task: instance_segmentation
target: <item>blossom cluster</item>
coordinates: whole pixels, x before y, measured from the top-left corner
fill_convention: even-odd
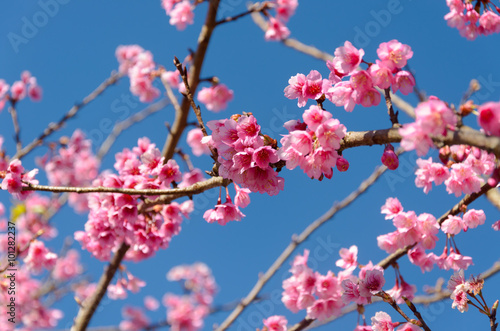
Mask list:
[[[305,250],[304,255],[295,257],[290,270],[293,276],[283,281],[283,288],[282,301],[287,308],[294,312],[305,309],[307,310],[307,318],[317,319],[321,321],[331,317],[340,315],[342,308],[351,301],[360,305],[371,303],[371,297],[381,291],[385,281],[383,268],[375,266],[370,262],[361,268],[358,276],[353,275],[353,271],[357,268],[357,247],[352,245],[349,250],[342,248],[340,252],[341,258],[336,264],[345,269],[336,276],[329,270],[326,275],[315,272],[307,265],[309,251]]]
[[[38,172],[38,169],[34,169],[26,173],[21,161],[19,159],[15,159],[10,162],[8,167],[3,176],[3,180],[1,184],[1,189],[6,190],[13,195],[16,199],[21,200],[25,200],[29,195],[33,193],[32,191],[26,190],[23,191],[23,187],[27,187],[27,184],[32,184],[36,185],[40,182],[34,178]]]
[[[385,219],[391,219],[397,230],[377,237],[378,246],[388,253],[393,253],[398,249],[406,247],[410,245],[415,245],[408,252],[408,257],[410,262],[420,267],[423,272],[430,271],[436,263],[440,269],[449,270],[465,269],[472,264],[472,257],[462,256],[456,248],[445,246],[443,253],[439,257],[432,252],[427,254],[425,250],[430,250],[436,248],[437,234],[439,233],[440,225],[434,216],[427,213],[423,213],[417,216],[414,211],[405,212],[401,204],[397,198],[388,198],[381,209],[381,213],[386,214]],[[471,209],[465,217],[465,221],[460,221],[460,226],[465,229],[467,227],[475,227],[485,221],[479,211]],[[457,216],[450,215],[442,224],[442,231],[448,234],[455,231],[453,228],[458,221],[454,220]],[[448,226],[449,221],[453,223]]]
[[[453,111],[449,108],[447,104],[435,97],[430,97],[429,100],[421,103],[415,108],[415,122],[405,125],[398,130],[402,137],[401,146],[407,151],[415,149],[419,156],[426,155],[430,147],[434,146],[431,136],[446,136],[448,130],[453,130],[457,123],[457,118]]]
[[[46,279],[50,276],[50,281],[56,286],[62,282],[72,281],[77,276],[81,274],[83,269],[79,262],[79,253],[71,249],[65,254],[56,255],[40,238],[51,239],[57,235],[57,231],[49,225],[45,216],[49,208],[57,208],[57,204],[45,197],[34,193],[25,200],[12,207],[9,221],[16,224],[16,251],[19,264],[15,267],[16,299],[16,326],[29,330],[48,328],[55,328],[58,322],[63,316],[61,311],[49,307],[46,303],[45,289],[47,284],[34,277],[46,270],[50,272],[43,275]],[[4,205],[0,203],[0,259],[1,263],[0,268],[4,267],[7,260],[7,254],[13,252],[7,250],[10,239],[6,230],[7,222]],[[0,302],[9,302],[12,291],[12,284],[14,280],[9,277],[0,277]],[[12,324],[5,318],[0,321],[0,330],[12,330]],[[8,316],[8,306],[0,305],[0,313],[4,316]],[[1,276],[9,276],[8,272]]]
[[[376,313],[374,317],[371,318],[372,325],[367,327],[361,327],[354,330],[357,331],[394,331],[392,330],[401,331],[419,331],[422,329],[417,326],[411,323],[402,323],[392,322],[390,315],[381,311]],[[395,328],[399,323],[399,327]]]
[[[85,139],[85,135],[81,130],[76,130],[73,134],[71,138],[62,140],[62,145],[57,152],[57,154],[52,156],[49,155],[40,162],[44,168],[50,185],[61,186],[69,186],[80,187],[89,186],[98,175],[99,161],[92,152],[91,145],[91,140]],[[69,203],[77,212],[84,212],[88,210],[87,196],[75,193],[69,194]]]
[[[273,169],[272,164],[279,161],[278,152],[272,145],[271,140],[267,137],[263,136],[260,131],[261,127],[257,123],[256,119],[253,115],[234,115],[228,119],[211,121],[206,124],[212,131],[212,135],[203,138],[203,142],[216,149],[218,153],[219,173],[222,177],[230,179],[253,192],[267,193],[270,195],[276,195],[284,186],[284,179],[278,176],[277,172]]]
[[[233,91],[227,88],[227,86],[223,84],[216,84],[209,87],[205,87],[201,89],[198,93],[197,99],[206,106],[207,109],[214,112],[219,112],[227,108],[227,103],[233,99]]]
[[[168,247],[171,238],[179,233],[183,216],[187,217],[193,209],[193,202],[189,200],[180,204],[176,202],[159,206],[150,211],[139,212],[139,197],[125,194],[94,193],[89,195],[89,217],[85,227],[85,231],[77,231],[74,236],[82,245],[86,249],[99,259],[104,260],[109,259],[112,252],[117,250],[122,243],[130,245],[125,258],[138,261],[154,254],[158,249]],[[134,150],[125,149],[116,155],[116,162],[114,166],[119,174],[105,173],[93,182],[93,186],[139,189],[168,189],[172,183],[181,181],[182,174],[176,162],[172,159],[165,163],[160,151],[146,138],[141,138]]]
[[[48,307],[44,304],[43,297],[39,295],[42,289],[43,283],[40,281],[31,277],[30,271],[24,265],[16,268],[15,277],[15,316],[16,326],[23,326],[25,330],[52,329],[56,327],[59,320],[64,316],[61,310]],[[5,304],[10,302],[11,292],[9,288],[14,280],[8,277],[0,277],[0,302],[3,302],[0,306],[0,314],[5,317],[0,320],[0,330],[12,330],[12,323],[7,319],[9,307]]]
[[[432,158],[426,159],[417,159],[418,168],[415,172],[416,177],[415,184],[418,187],[422,187],[424,192],[427,193],[432,189],[432,182],[436,185],[445,184],[447,192],[458,197],[463,193],[468,194],[479,192],[484,181],[483,176],[490,176],[495,171],[495,155],[477,148],[464,145],[453,145],[453,146],[440,149],[440,157],[441,163],[433,162]]]
[[[450,27],[457,28],[462,36],[470,40],[475,40],[480,35],[487,35],[500,32],[500,22],[499,9],[491,0],[481,1],[474,5],[471,1],[455,0],[445,0],[450,10],[444,17]],[[481,4],[484,7],[481,14]],[[494,9],[498,12],[496,13],[492,10]]]
[[[316,179],[321,179],[324,177],[331,179],[333,172],[333,167],[337,166],[340,171],[346,171],[346,160],[342,157],[338,155],[337,151],[340,147],[340,143],[346,134],[346,128],[338,120],[333,118],[331,113],[322,109],[318,106],[313,105],[303,113],[303,122],[296,120],[287,121],[284,126],[290,132],[280,140],[282,145],[278,154],[280,159],[286,162],[287,169],[293,169],[298,166],[310,177]]]
[[[137,45],[123,45],[116,48],[116,56],[119,63],[119,72],[122,74],[127,74],[130,79],[130,90],[132,94],[138,96],[141,102],[151,102],[160,96],[160,90],[153,86],[153,82],[155,77],[154,71],[156,67],[151,51],[146,51],[141,47]]]
[[[226,194],[226,201],[222,204],[221,198],[219,195],[218,201],[214,208],[208,210],[204,213],[203,217],[208,223],[212,223],[216,222],[221,225],[225,225],[231,221],[240,221],[245,215],[241,212],[239,208],[245,208],[250,202],[249,194],[250,190],[246,188],[241,188],[236,184],[234,184],[237,192],[235,198],[234,205],[228,191]]]
[[[480,294],[481,291],[484,285],[484,280],[477,277],[471,276],[469,280],[465,280],[464,274],[464,270],[458,270],[453,274],[448,282],[447,287],[452,293],[450,297],[453,301],[452,308],[456,308],[462,313],[468,310],[468,304],[469,300],[468,296],[474,296]]]
[[[268,15],[268,23],[267,28],[265,34],[265,39],[268,41],[280,41],[287,38],[290,34],[290,30],[285,25],[294,14],[296,9],[298,6],[298,0],[274,0],[270,2],[272,7],[274,7],[276,13],[275,17]]]
[[[167,280],[182,282],[182,286],[185,294],[181,296],[170,293],[166,293],[163,297],[162,303],[167,309],[167,322],[173,331],[188,330],[195,331],[202,328],[204,318],[209,314],[217,288],[215,281],[210,269],[203,263],[198,262],[191,265],[182,265],[172,268],[167,274]],[[139,331],[145,329],[150,325],[150,321],[141,307],[125,307],[122,313],[125,319],[120,324],[120,330],[129,331]],[[144,300],[144,305],[147,310],[157,310],[159,307],[159,302],[154,297],[148,296]]]
[[[396,40],[392,40],[381,44],[377,50],[378,59],[373,63],[368,63],[363,60],[364,50],[355,48],[348,40],[343,46],[336,48],[332,61],[327,61],[326,65],[330,71],[329,79],[323,79],[319,72],[312,70],[308,75],[298,74],[290,78],[289,85],[285,89],[285,96],[290,99],[298,98],[298,107],[304,107],[308,99],[318,100],[324,96],[337,106],[343,106],[346,111],[352,111],[357,104],[367,107],[379,105],[381,98],[380,94],[375,88],[387,89],[392,88],[393,92],[399,91],[406,95],[413,91],[415,80],[411,73],[402,69],[413,55],[410,46],[403,44]],[[368,67],[365,71],[359,67],[363,63],[367,63]]]
[[[21,80],[13,82],[12,86],[8,85],[4,79],[0,79],[0,111],[5,107],[5,103],[9,100],[15,103],[23,99],[28,95],[32,101],[40,101],[42,97],[42,88],[38,85],[36,77],[32,76],[29,71],[23,71],[21,74]]]
[[[184,265],[175,267],[170,270],[167,275],[167,279],[171,281],[183,281],[183,288],[190,293],[186,295],[180,296],[169,293],[165,294],[162,301],[167,308],[167,319],[173,330],[191,330],[195,331],[203,328],[203,319],[209,314],[213,299],[217,290],[217,286],[210,269],[203,263],[196,263],[192,265]]]
[[[167,15],[170,17],[169,24],[175,26],[179,30],[184,30],[188,24],[193,24],[194,15],[193,11],[197,3],[193,4],[188,0],[162,0],[162,6],[165,10]]]

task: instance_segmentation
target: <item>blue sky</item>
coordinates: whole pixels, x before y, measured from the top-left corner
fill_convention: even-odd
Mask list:
[[[60,1],[49,15],[42,16],[45,1],[4,2],[0,23],[0,77],[10,83],[18,79],[22,70],[30,70],[44,90],[43,100],[39,103],[24,101],[18,105],[22,142],[27,143],[89,93],[119,66],[113,53],[118,45],[138,44],[153,53],[155,61],[171,70],[173,57],[183,58],[194,48],[206,9],[206,3],[195,10],[195,24],[180,32],[170,25],[159,1],[99,2]],[[105,299],[92,321],[91,326],[119,324],[122,304],[141,305],[144,295],[155,295],[159,300],[166,291],[181,291],[177,285],[166,281],[165,273],[175,265],[200,261],[212,268],[220,290],[214,301],[218,304],[230,302],[246,295],[258,278],[289,243],[292,235],[299,233],[311,222],[357,187],[379,164],[383,146],[350,149],[343,154],[351,164],[349,171],[342,173],[335,171],[332,180],[313,181],[300,171],[282,171],[286,189],[276,197],[252,194],[252,204],[242,211],[247,215],[242,222],[233,222],[224,227],[207,223],[202,219],[203,211],[215,205],[218,190],[210,191],[195,199],[196,209],[190,220],[184,223],[181,234],[173,239],[170,247],[149,260],[138,264],[126,263],[134,275],[148,282],[148,286],[123,302]],[[460,37],[457,30],[447,27],[443,17],[447,12],[445,1],[423,2],[409,0],[369,1],[335,1],[303,0],[288,25],[293,37],[330,53],[347,40],[364,49],[366,60],[374,61],[379,43],[395,39],[411,46],[414,54],[409,64],[421,89],[450,103],[458,104],[471,79],[477,79],[483,87],[475,99],[479,103],[500,99],[499,35],[480,37],[473,43]],[[216,76],[234,91],[234,99],[225,112],[214,114],[202,109],[205,120],[219,119],[244,111],[254,113],[263,128],[278,140],[285,131],[278,123],[301,117],[302,109],[297,108],[296,101],[286,99],[282,93],[290,76],[316,69],[326,77],[329,71],[323,62],[292,50],[279,43],[265,42],[263,32],[247,17],[215,29],[201,77]],[[380,214],[380,207],[387,197],[398,197],[406,210],[431,213],[438,218],[459,200],[446,194],[444,187],[435,188],[427,195],[414,186],[414,153],[402,156],[400,169],[384,176],[363,196],[315,233],[297,250],[297,254],[306,249],[318,252],[315,260],[319,272],[340,271],[334,266],[340,248],[358,244],[360,263],[376,262],[387,255],[377,247],[376,236],[395,230]],[[124,114],[112,106],[130,95],[128,79],[123,79],[84,109],[59,132],[51,137],[51,142],[80,128],[93,139],[95,149],[109,132],[105,122],[121,120]],[[498,259],[496,244],[500,234],[489,227],[499,218],[499,213],[482,197],[472,208],[484,208],[487,218],[484,226],[456,237],[463,254],[475,257],[474,264],[465,274],[479,274]],[[164,123],[173,121],[173,109],[166,108],[122,135],[104,160],[101,170],[112,168],[115,152],[135,146],[138,138],[147,136],[161,148],[167,135]],[[449,300],[427,308],[431,330],[487,328],[488,319],[472,309],[464,315],[453,309]],[[384,103],[370,109],[359,106],[350,114],[328,102],[325,107],[350,130],[384,129],[390,126]],[[302,319],[306,313],[291,314],[278,302],[272,300],[251,306],[235,324],[235,330],[255,330],[268,315],[285,314],[293,324]],[[61,236],[47,245],[58,252],[64,237],[84,228],[86,216],[74,214],[70,208],[65,208],[53,221]],[[451,272],[436,271],[424,274],[404,258],[400,262],[402,275],[421,291],[424,285],[433,285],[438,277],[450,278]],[[14,152],[12,123],[5,109],[1,114],[0,134],[4,137],[8,155]],[[54,306],[64,310],[65,316],[59,327],[69,327],[78,307],[71,297]],[[288,276],[288,262],[263,290],[272,296],[281,293],[281,281]],[[82,260],[89,274],[96,280],[100,275],[103,264],[82,251]],[[245,0],[222,0],[225,16],[235,15],[245,10]],[[486,283],[485,296],[490,304],[500,296],[498,275]],[[350,330],[356,326],[356,315],[348,315],[335,323],[339,329]],[[41,146],[22,162],[26,168],[35,168],[34,157],[43,155],[48,150]],[[368,320],[377,311],[384,310],[400,321],[387,305],[378,304],[366,309]],[[126,106],[128,116],[146,107],[133,96],[133,102]],[[205,329],[223,321],[226,313],[216,313],[206,320]],[[194,165],[204,170],[211,169],[210,158],[193,158]],[[162,308],[148,316],[155,321],[166,318]],[[0,194],[0,201],[9,206],[9,195]],[[388,288],[392,287],[393,271],[388,269]],[[436,252],[443,248],[444,237],[441,233]],[[411,95],[404,99],[416,106],[417,98]],[[466,119],[466,124],[476,127],[475,119]],[[26,25],[35,22],[40,26],[30,30]],[[409,118],[401,114],[400,122],[408,122]],[[181,147],[188,150],[183,138]]]

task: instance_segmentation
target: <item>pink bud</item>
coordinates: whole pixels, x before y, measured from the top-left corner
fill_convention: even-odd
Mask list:
[[[388,169],[393,170],[397,169],[399,165],[399,160],[397,155],[395,154],[393,146],[389,143],[385,148],[383,154],[381,158],[381,161]]]
[[[336,166],[337,168],[340,172],[344,172],[348,170],[349,166],[349,162],[344,158],[341,156],[340,155],[336,162]]]

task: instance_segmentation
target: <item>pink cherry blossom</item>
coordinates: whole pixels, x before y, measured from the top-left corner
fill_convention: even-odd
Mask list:
[[[418,156],[424,156],[429,150],[429,148],[434,146],[434,144],[430,138],[417,123],[411,123],[409,124],[404,124],[403,127],[399,128],[399,132],[402,137],[401,146],[407,151],[416,150]]]
[[[483,180],[475,174],[475,172],[468,166],[462,163],[453,164],[450,171],[450,176],[445,182],[446,187],[449,194],[454,193],[458,198],[462,193],[469,194],[480,191]]]
[[[489,102],[480,106],[478,110],[479,114],[478,119],[479,125],[484,129],[486,133],[497,136],[500,136],[500,102]]]
[[[414,78],[412,74],[410,72],[401,70],[395,74],[394,79],[392,85],[392,89],[394,93],[398,91],[399,90],[402,94],[407,95],[414,91],[413,90],[413,89],[416,83]]]
[[[23,261],[27,266],[29,270],[36,274],[40,273],[43,268],[48,269],[52,269],[56,263],[57,259],[57,255],[46,248],[44,242],[37,240],[30,243],[27,255]]]
[[[485,214],[483,210],[470,209],[463,215],[463,219],[464,225],[468,228],[475,228],[480,225],[484,224],[486,218]]]
[[[298,0],[276,0],[277,7],[276,5],[277,18],[280,19],[285,22],[289,20],[289,19],[295,12],[295,11],[298,6]]]
[[[192,151],[195,156],[200,156],[204,154],[210,154],[210,150],[209,149],[206,145],[202,143],[203,133],[201,129],[200,128],[197,128],[190,130],[187,135],[187,141],[188,145],[192,148]]]
[[[150,323],[149,319],[145,315],[142,309],[138,308],[130,307],[124,307],[122,311],[122,316],[127,319],[120,322],[119,326],[120,330],[127,331],[139,331],[148,326]]]
[[[441,228],[444,233],[454,235],[458,234],[463,229],[465,225],[463,220],[459,216],[455,216],[451,215],[442,223]]]
[[[194,15],[193,11],[192,6],[189,0],[183,0],[183,1],[176,3],[171,11],[168,13],[170,17],[169,23],[172,25],[175,25],[178,30],[184,30],[188,24],[193,24]]]
[[[445,135],[447,128],[456,126],[457,118],[451,109],[441,100],[429,100],[421,103],[415,108],[416,122],[427,135]]]
[[[372,324],[372,330],[375,331],[390,331],[394,330],[394,325],[391,318],[387,313],[383,312],[377,312],[374,317],[371,318]]]
[[[403,211],[403,208],[400,202],[397,198],[387,198],[386,202],[385,203],[381,208],[381,212],[382,214],[386,214],[385,219],[392,219],[396,216],[401,212]]]
[[[290,32],[288,28],[284,25],[282,21],[273,17],[269,17],[269,19],[267,29],[265,33],[265,40],[268,41],[280,41],[287,38],[290,34]]]
[[[227,108],[227,103],[233,99],[233,91],[227,88],[227,86],[223,84],[219,84],[209,87],[205,87],[199,91],[197,97],[199,101],[205,105],[208,110],[215,112],[219,112]]]
[[[381,43],[377,50],[377,54],[382,61],[387,60],[392,61],[397,68],[401,68],[405,66],[408,60],[413,56],[413,52],[410,46],[401,43],[396,40],[390,40],[392,41]]]
[[[350,112],[354,109],[355,103],[353,95],[354,90],[350,81],[343,81],[336,84],[327,91],[326,96],[329,100],[337,106],[343,106],[346,111]]]
[[[344,269],[349,269],[358,265],[357,258],[358,248],[356,245],[352,245],[349,249],[344,248],[340,249],[339,254],[341,258],[341,259],[337,260],[336,262],[336,266],[337,266]]]
[[[349,41],[345,41],[344,46],[338,47],[335,51],[333,60],[331,61],[335,70],[345,75],[349,74],[357,68],[360,64],[365,53],[363,49],[356,49]]]
[[[159,301],[155,298],[151,296],[146,296],[144,299],[144,304],[145,308],[151,311],[156,311],[159,307]]]
[[[382,61],[376,60],[376,63],[371,65],[368,70],[371,76],[374,85],[382,89],[386,89],[391,87],[394,82],[393,70],[394,64],[390,61]]]
[[[287,329],[287,325],[288,321],[287,320],[284,316],[279,315],[269,316],[268,318],[263,320],[263,324],[266,326],[269,331],[286,331]]]

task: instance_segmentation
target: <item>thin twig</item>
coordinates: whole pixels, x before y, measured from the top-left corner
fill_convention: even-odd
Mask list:
[[[42,144],[43,140],[62,127],[67,121],[75,116],[79,110],[92,101],[105,91],[108,87],[116,83],[123,75],[119,73],[113,72],[109,78],[108,78],[102,83],[79,103],[75,105],[56,123],[50,123],[48,126],[39,137],[35,139],[21,150],[17,152],[13,159],[17,158],[20,159],[30,152],[32,150],[38,146]]]
[[[236,308],[216,330],[217,331],[222,331],[228,328],[251,302],[253,302],[264,286],[291,255],[294,252],[298,245],[305,241],[311,234],[327,221],[333,218],[336,213],[349,205],[368,189],[387,169],[385,166],[378,166],[375,170],[368,178],[361,183],[359,187],[340,202],[335,204],[324,214],[312,223],[298,236],[294,237],[290,243],[265,273],[259,277],[259,279],[252,289]],[[313,322],[311,321],[308,325]]]
[[[394,112],[393,105],[392,103],[390,89],[388,88],[384,90],[386,103],[388,110],[389,117],[391,121],[393,127],[397,127],[399,123],[398,120],[398,112]]]
[[[20,150],[22,150],[22,145],[20,137],[20,128],[18,120],[17,112],[15,107],[16,101],[11,100],[11,105],[9,108],[9,112],[11,115],[13,123],[14,131],[15,134],[14,137],[16,144],[16,153],[19,153]]]
[[[403,299],[410,309],[414,314],[420,322],[421,324],[420,326],[426,331],[431,331],[431,330],[425,322],[422,316],[418,311],[415,306],[410,300],[403,296]]]
[[[101,161],[105,154],[106,155],[118,136],[125,130],[137,123],[143,120],[149,116],[161,110],[166,107],[169,103],[168,99],[163,99],[147,107],[133,115],[124,120],[120,122],[115,124],[112,131],[101,145],[96,155],[97,159]]]
[[[92,296],[86,299],[83,303],[78,313],[71,331],[85,331],[96,309],[107,290],[108,287],[126,253],[130,246],[122,242],[122,244],[111,260],[105,271],[102,275]]]
[[[220,0],[210,0],[208,11],[206,17],[205,23],[201,30],[198,40],[198,46],[193,58],[193,63],[190,68],[188,78],[192,93],[195,93],[199,83],[199,79],[205,56],[211,37],[213,31],[216,25],[216,20],[217,12]],[[188,99],[184,96],[180,109],[176,112],[175,119],[168,136],[162,152],[166,162],[173,157],[178,142],[186,126],[189,111],[190,103]]]
[[[262,2],[264,3],[258,3],[252,4],[249,6],[247,11],[231,17],[227,17],[223,19],[216,22],[216,25],[225,24],[223,23],[231,22],[248,15],[253,13],[260,12],[266,9],[270,5],[266,2]]]
[[[208,135],[203,119],[202,119],[200,107],[195,104],[193,94],[190,86],[188,81],[186,68],[183,68],[181,63],[176,56],[174,58],[174,63],[182,78],[186,89],[186,93],[185,95],[189,101],[192,108],[195,114],[200,128],[204,136],[208,136]],[[217,161],[218,157],[217,152],[213,147],[209,146],[214,161]]]

